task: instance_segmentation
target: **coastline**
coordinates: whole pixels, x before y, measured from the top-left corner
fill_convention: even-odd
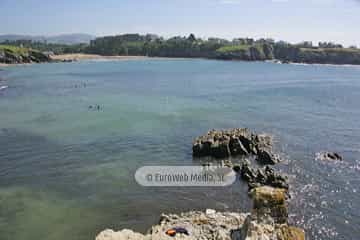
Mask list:
[[[230,62],[234,61],[255,62],[266,62],[276,64],[302,65],[313,66],[334,66],[355,67],[360,66],[355,64],[340,64],[318,63],[301,63],[295,62],[283,63],[279,63],[282,61],[277,59],[260,61],[247,61],[235,59],[227,60],[215,58],[201,58],[171,57],[163,57],[135,56],[131,56],[116,55],[112,56],[106,55],[91,54],[81,53],[72,53],[68,54],[51,55],[50,57],[53,61],[58,62],[66,62],[86,60],[135,60],[154,59],[158,60],[165,59],[179,60],[194,59],[218,60],[221,61],[230,61]]]
[[[93,64],[80,64],[82,63],[76,64],[68,64],[70,65],[62,64],[50,66],[32,66],[36,69],[45,69],[47,72],[47,68],[57,70],[58,66],[60,68],[66,69],[64,70],[70,69],[69,73],[74,72],[74,68],[78,68],[76,67],[87,69],[90,67],[90,72],[90,74],[86,74],[82,75],[85,76],[87,82],[88,81],[91,83],[93,81],[90,77],[92,71],[92,69],[91,67],[94,66],[94,67],[97,65],[96,62],[91,63]],[[268,67],[275,70],[272,71],[278,71],[285,72],[289,70],[289,68],[285,66],[277,66],[269,64],[261,64],[257,65],[245,64],[238,63],[240,64],[228,63],[235,69],[244,67],[244,68],[248,67],[260,68],[264,68]],[[116,69],[119,68],[119,67],[122,68],[123,67],[121,63],[119,62],[117,65],[115,61],[111,62],[113,63],[106,64],[102,64],[108,71],[112,72],[112,70],[113,69],[115,69],[114,72],[118,71]],[[214,62],[210,63],[210,64],[216,69],[215,72],[218,71],[217,68],[220,64],[221,65],[227,68],[224,69],[229,69],[228,67],[229,65],[225,63],[218,62],[212,61]],[[90,87],[83,89],[72,89],[71,91],[75,93],[88,92],[91,90],[92,90],[92,88],[89,83],[89,85]],[[28,74],[25,68],[23,67],[19,67],[20,72],[24,72],[25,76],[28,75]],[[92,112],[88,113],[94,115],[92,116],[96,116],[99,115],[100,117],[102,113],[101,111],[99,112]],[[301,69],[305,69],[306,72],[308,70],[304,67],[298,67],[300,68],[294,67],[292,70]],[[149,59],[149,63],[150,65],[154,65],[158,68],[157,64],[161,62],[153,62],[153,64],[150,64],[150,60]],[[149,224],[147,223],[146,220],[141,219],[141,220],[138,221],[145,221],[147,226],[151,227],[153,223]],[[189,64],[195,63],[196,66],[197,64],[197,60],[193,61],[189,61],[187,64],[191,63]],[[41,121],[52,121],[52,119],[46,119],[49,117],[45,116],[46,118],[43,120],[42,118]],[[234,75],[240,75],[236,73],[241,73],[241,69],[242,70],[241,68],[239,72],[238,72],[234,70],[233,69]],[[70,79],[75,82],[73,83],[77,83],[77,79],[78,78],[74,77]],[[51,85],[51,89],[54,85],[54,84],[52,81],[49,81],[49,85]],[[114,222],[121,222],[123,221],[120,217],[118,221],[116,218]],[[178,210],[176,209],[174,210],[169,210],[168,212],[175,212],[176,214]],[[132,65],[136,67],[137,63],[138,62],[132,62],[131,66]],[[221,125],[225,125],[230,123],[228,123],[229,120],[223,122],[226,124],[221,123]],[[70,74],[68,75],[64,75],[64,78],[70,78]],[[178,62],[174,61],[172,63],[175,67]],[[281,84],[279,86],[283,85],[284,87],[283,82],[282,80],[278,82]],[[93,79],[97,79],[99,75],[95,75]],[[185,86],[184,90],[188,90],[188,86]],[[164,66],[168,66],[168,62],[166,61],[163,62],[167,64]],[[219,211],[224,211],[222,210],[224,209],[219,207]],[[186,211],[189,209],[181,209],[181,211]],[[287,76],[287,74],[284,74],[284,80]],[[213,206],[208,206],[216,209],[218,209],[217,208]],[[266,89],[267,88],[262,87],[258,89],[262,89]],[[167,90],[163,92],[166,94],[168,94]],[[129,222],[134,220],[132,220],[129,216]],[[142,62],[147,66],[146,61]],[[275,75],[277,75],[278,74],[274,74],[276,78],[280,77]],[[184,78],[189,79],[191,78],[185,76]],[[124,84],[121,82],[119,82],[119,87],[120,86],[121,86],[120,84]],[[190,124],[194,124],[191,122],[191,119],[189,119]],[[330,75],[330,82],[329,80],[330,84],[332,79]],[[265,87],[270,82],[266,82],[266,83]],[[167,210],[163,210],[162,212],[166,212],[168,211]],[[116,102],[125,102],[120,100]],[[330,71],[330,74],[334,73],[332,72],[334,71]],[[12,91],[11,87],[8,91]],[[262,90],[260,92],[260,94],[263,94]],[[194,209],[202,209],[198,207]],[[137,229],[136,230],[136,226],[135,229],[135,230],[140,231],[142,231]],[[234,81],[236,81],[236,77],[235,76]],[[30,80],[32,81],[36,81],[36,79],[34,78],[35,80]],[[118,78],[117,77],[116,75],[114,79]],[[99,86],[103,87],[100,83]],[[139,64],[142,64],[140,60]],[[107,67],[109,67],[113,67],[110,69]],[[12,69],[15,70],[14,73],[16,70],[16,68]],[[318,70],[314,70],[315,73]],[[143,81],[149,81],[147,79]],[[102,79],[99,79],[99,81],[102,81]],[[265,81],[269,81],[267,78]],[[239,115],[241,119],[241,115],[239,113]],[[181,159],[180,157],[183,155],[180,155],[179,159]],[[214,92],[216,93],[217,91],[215,90]],[[74,96],[77,98],[78,98],[78,96]],[[88,106],[86,105],[84,108],[85,108]],[[108,109],[106,105],[106,110]],[[296,111],[297,109],[295,108],[294,110]],[[209,64],[209,63],[206,63],[206,65]],[[108,66],[108,65],[112,65],[113,66]],[[291,70],[291,66],[290,67],[290,72]],[[342,95],[342,93],[338,94],[341,95]],[[310,87],[314,87],[312,86],[310,85]],[[212,94],[214,93],[210,93],[208,94]],[[208,101],[204,101],[205,103]],[[201,104],[201,106],[205,106],[203,105]],[[232,108],[230,105],[230,109]],[[36,82],[33,83],[37,84]],[[137,115],[134,116],[138,117]],[[235,116],[234,118],[231,119],[235,119]],[[127,214],[126,212],[124,215]],[[172,60],[168,61],[171,62],[171,61]],[[329,77],[327,76],[326,76],[327,78]],[[310,76],[309,79],[311,79]],[[324,79],[326,79],[325,76]],[[194,92],[197,93],[197,91]],[[277,94],[277,92],[274,93]],[[4,94],[3,94],[4,96],[6,95]],[[317,109],[316,107],[315,111]],[[235,121],[233,120],[231,120],[231,121]],[[181,130],[180,127],[179,130]],[[159,214],[160,212],[160,211],[158,212]],[[311,216],[310,214],[309,218]],[[143,218],[146,219],[146,217]],[[174,225],[177,226],[177,225],[178,224]],[[127,65],[129,64],[124,64]],[[270,83],[272,84],[271,81]],[[227,85],[230,86],[232,85]],[[188,94],[187,92],[186,95]],[[244,96],[247,97],[249,96]],[[94,100],[89,100],[92,101]],[[164,109],[167,110],[169,109]],[[215,110],[214,113],[216,110],[215,108]],[[106,111],[105,114],[107,113]],[[231,197],[232,199],[232,194]],[[193,201],[195,202],[194,199]],[[124,61],[123,63],[125,63]],[[129,63],[131,63],[130,61]],[[29,68],[28,70],[30,70]],[[77,69],[76,71],[78,71]],[[281,75],[280,73],[279,75]],[[277,81],[279,80],[275,80]],[[320,87],[322,87],[321,85]],[[230,94],[232,94],[231,92]],[[319,106],[321,106],[320,104]],[[234,107],[233,109],[235,109]],[[96,113],[97,115],[95,115]],[[323,194],[322,196],[324,196]],[[296,206],[298,206],[297,204]],[[138,218],[140,219],[140,217]],[[166,228],[165,230],[167,230]],[[78,65],[80,66],[77,66]],[[24,69],[21,69],[22,68]],[[356,75],[355,76],[356,78]],[[129,78],[130,80],[130,77]],[[296,85],[296,82],[295,83]],[[171,101],[170,102],[171,104]],[[16,108],[15,109],[16,111]],[[226,116],[226,113],[225,114]],[[305,173],[305,170],[304,171]],[[170,229],[170,226],[169,227]]]
[[[253,207],[250,213],[238,212],[220,212],[213,209],[207,209],[204,211],[197,211],[183,212],[179,214],[161,214],[158,224],[151,226],[145,234],[128,229],[117,230],[105,229],[96,236],[96,240],[167,240],[172,238],[177,239],[183,239],[196,240],[200,239],[215,240],[227,240],[231,239],[236,240],[266,239],[279,240],[305,240],[305,230],[288,223],[288,212],[286,195],[283,189],[264,186],[255,189],[249,194],[253,201]]]
[[[105,56],[94,54],[77,53],[75,54],[65,54],[55,55],[51,55],[50,58],[55,61],[71,61],[90,60],[99,60],[103,59],[112,60],[132,60],[147,59],[150,57],[144,56]]]
[[[223,61],[228,61],[233,62],[233,61],[256,62],[261,62],[277,64],[283,64],[303,66],[319,66],[348,67],[360,67],[360,65],[352,64],[340,64],[318,63],[299,63],[297,62],[281,63],[281,60],[273,59],[275,60],[253,61],[247,61],[235,59],[229,59],[223,60],[225,59],[211,58],[196,58],[174,57],[160,57],[138,56],[133,56],[113,55],[115,56],[93,54],[79,53],[68,53],[70,54],[49,55],[50,61],[41,63],[45,63],[71,62],[87,60],[120,60],[118,61],[125,60],[150,60],[148,59],[157,60],[164,60],[168,59],[175,60],[198,59],[214,60]],[[14,63],[10,64],[6,63],[0,63],[0,67],[20,66],[36,64],[36,62],[30,63]]]
[[[31,65],[34,63],[15,63],[11,64],[5,63],[0,63],[0,68],[2,67],[6,68],[4,67],[20,66],[24,66]]]

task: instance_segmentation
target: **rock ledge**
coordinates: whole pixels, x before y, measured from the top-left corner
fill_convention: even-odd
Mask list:
[[[195,211],[179,214],[162,214],[159,223],[151,228],[146,235],[140,234],[127,229],[117,232],[108,229],[100,233],[95,240],[167,240],[171,239],[206,240],[305,240],[304,230],[287,225],[288,214],[286,205],[285,190],[266,186],[253,189],[251,196],[254,200],[254,207],[251,213],[218,212],[209,208],[206,212]],[[170,236],[166,234],[167,230],[175,228],[182,228],[187,230],[188,234],[178,233],[174,236]]]

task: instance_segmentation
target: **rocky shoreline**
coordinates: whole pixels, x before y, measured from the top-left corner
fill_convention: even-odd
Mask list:
[[[30,49],[17,47],[9,46],[1,46],[0,44],[0,63],[5,64],[25,64],[36,63],[51,62],[51,60],[49,56],[39,51]]]
[[[211,130],[205,135],[195,138],[192,149],[194,157],[206,157],[208,156],[216,158],[224,158],[240,156],[255,156],[257,161],[261,164],[269,164],[273,165],[279,162],[279,158],[272,152],[272,138],[270,135],[254,133],[245,128],[235,128],[237,129],[221,130]]]
[[[273,141],[271,136],[266,134],[257,134],[245,128],[235,128],[237,129],[219,130],[211,130],[205,135],[197,137],[193,142],[193,156],[198,158],[211,157],[215,158],[226,159],[224,162],[226,166],[232,167],[234,171],[240,174],[241,179],[247,182],[250,190],[257,187],[264,186],[270,186],[289,190],[289,185],[287,182],[287,177],[276,172],[271,166],[280,162],[280,157],[273,152]],[[250,159],[255,159],[256,165],[251,163]],[[233,160],[228,160],[229,156],[235,159]],[[258,164],[262,167],[257,167]]]
[[[145,235],[126,229],[117,232],[109,229],[99,233],[95,240],[150,240],[183,239],[193,240],[197,239],[216,240],[305,240],[305,234],[303,229],[288,225],[288,214],[287,201],[289,197],[287,177],[277,172],[270,166],[279,162],[279,158],[273,153],[271,136],[264,134],[257,134],[243,128],[224,130],[211,130],[206,134],[193,139],[193,157],[202,158],[208,157],[216,159],[227,159],[221,161],[224,166],[231,168],[238,173],[239,177],[248,183],[249,189],[249,195],[253,200],[253,207],[250,213],[219,212],[209,209],[204,212],[198,211],[186,212],[179,215],[173,214],[162,214],[159,223],[151,227]],[[253,166],[247,158],[254,158],[260,167]],[[239,157],[240,163],[234,163],[228,158]]]
[[[301,229],[287,224],[288,212],[286,202],[286,195],[284,190],[274,188],[265,186],[256,188],[250,192],[254,202],[252,211],[250,213],[218,212],[209,208],[205,212],[197,211],[193,211],[179,214],[162,214],[158,224],[151,227],[146,234],[138,233],[128,229],[124,229],[120,231],[114,231],[110,229],[105,230],[98,234],[95,240],[158,240],[179,239],[200,240],[198,239],[209,240],[305,240],[305,232]],[[174,234],[169,235],[170,230],[174,230]]]

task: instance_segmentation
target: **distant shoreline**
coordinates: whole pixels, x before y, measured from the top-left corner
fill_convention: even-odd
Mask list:
[[[34,63],[10,63],[12,64],[4,63],[0,63],[0,67],[8,67],[15,66],[26,65],[30,65]]]
[[[52,63],[65,62],[69,62],[85,60],[134,60],[149,59],[153,59],[152,57],[142,56],[105,56],[93,54],[75,53],[77,54],[69,54],[51,55],[49,56],[51,60],[52,61],[46,62],[41,62],[44,63]],[[25,65],[38,64],[34,62],[35,63],[0,63],[0,67],[20,66]]]
[[[281,63],[281,61],[276,59],[272,60],[258,61],[248,61],[235,59],[231,59],[223,60],[225,59],[202,58],[194,58],[160,57],[138,56],[127,56],[121,55],[107,56],[94,54],[78,53],[72,53],[68,54],[64,54],[54,55],[49,56],[52,61],[42,63],[72,62],[87,60],[141,60],[150,59],[154,60],[169,59],[177,60],[192,59],[203,59],[214,60],[227,61],[234,62],[232,61],[255,62],[265,62],[277,64],[284,64],[308,66],[340,66],[349,67],[360,66],[355,64],[338,64],[316,63],[299,63],[295,62]],[[36,64],[35,62],[33,63],[14,63],[10,64],[6,63],[0,63],[0,67],[4,67],[29,65]]]
[[[144,56],[105,56],[93,54],[76,53],[74,54],[68,54],[52,55],[49,57],[53,60],[58,61],[69,61],[88,60],[105,59],[114,60],[134,60],[143,59],[147,59],[150,57]]]
[[[229,61],[258,62],[267,62],[277,64],[303,65],[304,66],[346,66],[350,67],[355,66],[360,66],[355,64],[340,64],[318,63],[299,63],[295,62],[281,63],[281,60],[273,59],[275,60],[255,61],[249,61],[234,59],[229,60],[209,58],[198,58],[192,57],[194,58],[174,57],[160,57],[138,56],[122,56],[124,55],[107,56],[94,54],[76,53],[75,54],[71,53],[72,54],[64,54],[54,55],[50,56],[52,60],[59,61],[69,61],[92,60],[131,60],[154,59],[172,59],[176,60],[187,59],[202,59],[222,61]]]

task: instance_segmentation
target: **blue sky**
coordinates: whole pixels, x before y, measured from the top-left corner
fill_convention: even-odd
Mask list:
[[[335,41],[347,45],[354,44],[360,46],[360,0],[63,0],[59,1],[51,0],[0,0],[0,20],[2,24],[0,28],[0,34],[16,34],[53,35],[67,33],[87,33],[99,36],[126,33],[156,33],[166,37],[177,35],[187,35],[194,32],[196,36],[203,37],[215,36],[228,38],[241,37],[270,37],[278,40],[282,39],[292,42],[298,42],[302,40],[321,41]]]

